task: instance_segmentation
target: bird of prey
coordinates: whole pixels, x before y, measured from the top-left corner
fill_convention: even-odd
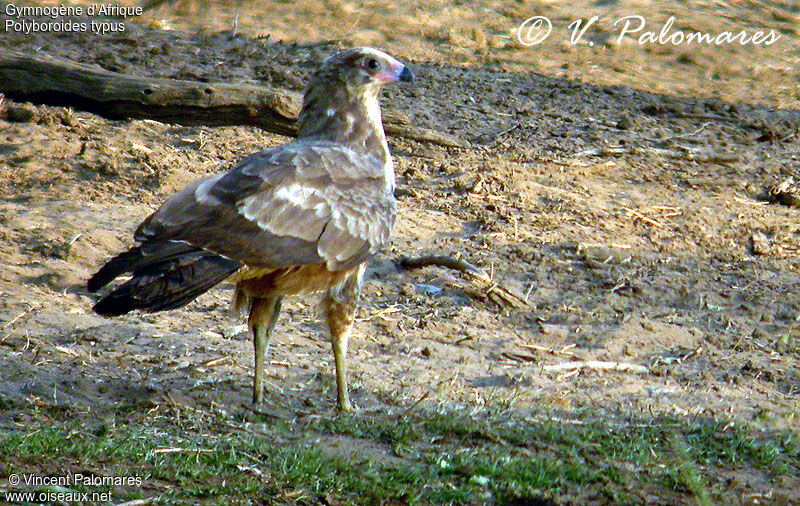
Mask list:
[[[225,279],[236,282],[235,302],[238,309],[249,309],[248,324],[253,335],[255,358],[253,403],[261,404],[266,350],[279,316],[282,298],[304,292],[324,292],[323,303],[332,342],[336,373],[338,409],[352,411],[348,395],[346,353],[367,260],[389,239],[396,217],[395,175],[382,124],[379,99],[383,84],[413,80],[413,73],[398,60],[379,50],[364,47],[343,51],[327,59],[309,81],[298,122],[299,134],[295,141],[251,155],[229,171],[194,182],[170,198],[138,227],[134,236],[137,245],[109,260],[86,284],[93,293],[125,273],[133,276],[96,303],[92,310],[104,316],[118,316],[137,309],[152,312],[180,308]]]

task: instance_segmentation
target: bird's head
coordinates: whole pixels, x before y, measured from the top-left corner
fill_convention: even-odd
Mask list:
[[[391,56],[381,51],[367,47],[360,47],[340,52],[328,58],[311,81],[327,80],[331,84],[344,85],[352,95],[375,95],[383,85],[396,82],[411,82],[414,78],[412,71],[405,65]]]
[[[385,84],[413,80],[413,74],[409,68],[392,56],[372,48],[360,47],[341,52],[328,58],[310,80],[298,120],[298,137],[316,137],[346,144],[352,147],[359,146],[363,149],[376,149],[388,153],[381,120],[379,101],[380,90]]]

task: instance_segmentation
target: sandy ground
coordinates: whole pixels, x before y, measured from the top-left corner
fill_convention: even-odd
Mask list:
[[[797,209],[764,201],[765,189],[791,176],[800,177],[798,5],[791,2],[583,2],[576,4],[476,1],[393,5],[387,2],[274,3],[267,18],[249,4],[186,1],[166,5],[127,22],[121,35],[1,33],[0,47],[61,57],[131,74],[215,81],[257,82],[301,90],[310,70],[339,47],[370,43],[413,63],[418,78],[415,87],[387,90],[384,103],[408,115],[416,124],[458,136],[472,145],[466,150],[390,138],[398,175],[400,216],[392,243],[372,264],[351,352],[353,401],[367,414],[423,399],[425,407],[502,406],[524,417],[584,417],[647,421],[663,417],[725,418],[766,431],[797,428],[800,372]],[[41,418],[37,406],[59,406],[73,415],[95,420],[122,405],[144,410],[165,400],[242,412],[250,397],[252,350],[242,321],[228,312],[231,285],[221,285],[182,310],[152,315],[135,314],[111,320],[94,315],[83,283],[110,255],[131,244],[131,231],[165,198],[195,178],[223,170],[254,151],[287,141],[252,128],[194,128],[144,121],[111,121],[67,108],[20,104],[6,97],[0,106],[0,374],[1,425],[12,426]],[[314,298],[286,303],[269,363],[267,405],[277,413],[333,412],[332,355],[315,313]],[[615,19],[640,14],[656,32],[674,15],[674,29],[710,32],[772,30],[781,38],[771,46],[639,44],[633,37],[618,42]],[[396,258],[430,253],[456,255],[492,271],[497,280],[528,296],[530,309],[499,308],[452,271],[431,267],[412,272],[396,268]],[[731,482],[732,495],[771,490],[777,499],[798,500],[799,480],[751,474]],[[545,43],[527,48],[516,40],[518,25],[532,15],[548,16],[555,28]],[[645,366],[648,372],[546,370],[546,366],[593,359]],[[600,15],[578,44],[570,44],[570,21]]]

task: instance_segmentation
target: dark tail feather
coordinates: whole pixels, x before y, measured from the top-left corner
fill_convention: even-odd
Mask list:
[[[133,271],[133,278],[114,290],[95,305],[92,309],[99,314],[106,316],[118,316],[136,309],[152,312],[173,309],[187,304],[206,291],[232,274],[240,267],[240,263],[200,250],[192,250],[178,257],[143,266]],[[102,274],[101,281],[111,274]],[[101,270],[92,280],[101,275]],[[125,255],[115,258],[112,262]],[[120,265],[126,260],[122,259]]]
[[[167,241],[155,243],[149,243],[133,248],[114,257],[87,281],[88,291],[95,292],[122,274],[131,273],[141,268],[178,257],[187,253],[199,250],[185,243]]]

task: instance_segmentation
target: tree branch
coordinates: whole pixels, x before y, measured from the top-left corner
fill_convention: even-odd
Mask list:
[[[106,70],[96,65],[86,65],[55,58],[0,51],[0,91],[13,99],[60,106],[68,106],[87,111],[112,119],[148,119],[191,126],[219,126],[252,125],[277,134],[289,136],[297,136],[296,120],[302,103],[302,97],[299,93],[278,88],[241,84],[214,83],[147,77],[142,78]],[[446,146],[467,147],[467,142],[447,134],[410,125],[407,118],[389,109],[384,112],[384,123],[386,134]]]
[[[506,306],[518,309],[530,308],[524,297],[516,293],[510,288],[496,282],[491,276],[481,269],[461,259],[449,256],[439,256],[434,255],[411,258],[407,257],[400,258],[398,263],[401,268],[408,269],[414,269],[432,265],[449,268],[463,273],[469,280],[471,284],[485,296],[501,306]]]

